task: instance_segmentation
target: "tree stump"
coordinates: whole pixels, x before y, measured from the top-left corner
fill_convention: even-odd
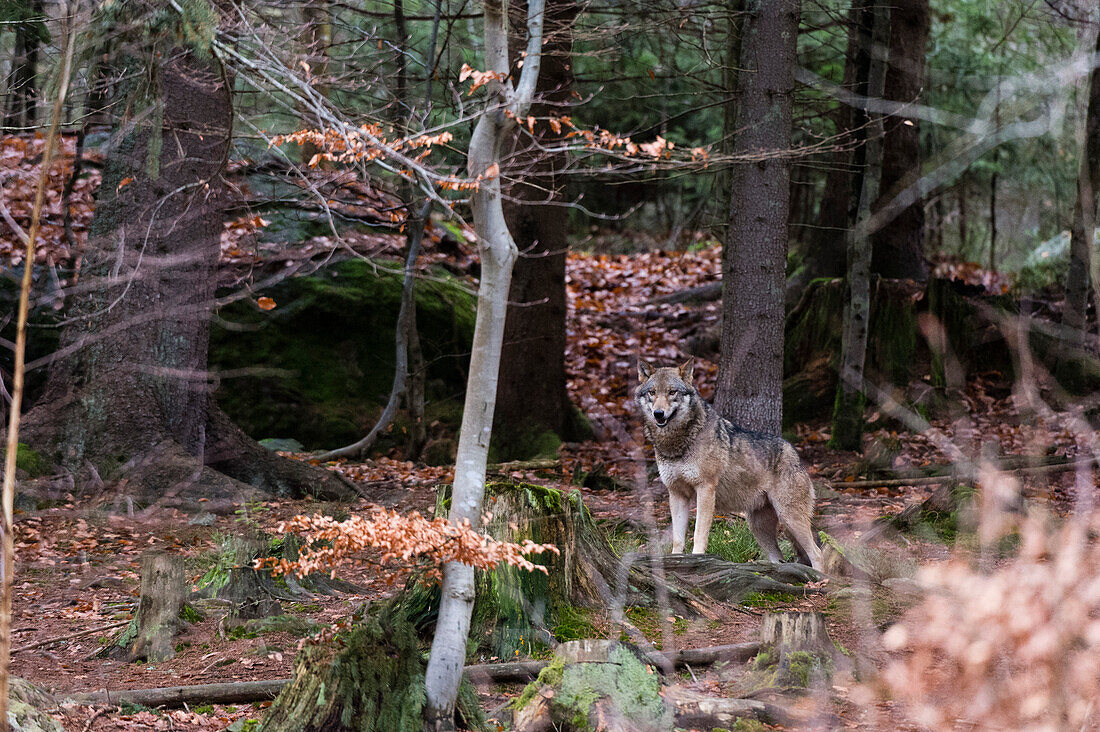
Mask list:
[[[58,702],[53,696],[21,678],[11,677],[9,681],[8,720],[12,732],[64,732],[64,726],[44,710],[57,708]]]
[[[498,540],[520,542],[526,539],[558,546],[561,554],[544,553],[531,560],[548,568],[548,574],[501,566],[491,572],[478,572],[471,640],[486,657],[511,658],[530,654],[536,644],[555,646],[554,628],[587,624],[585,612],[604,612],[608,607],[657,606],[661,597],[668,598],[668,612],[691,617],[717,617],[717,603],[738,602],[750,593],[803,594],[809,591],[801,585],[822,576],[804,564],[732,563],[711,555],[665,555],[654,557],[638,552],[619,557],[584,505],[580,494],[529,484],[493,483],[486,487],[485,510],[491,517],[484,531]],[[407,594],[407,613],[420,627],[432,625],[438,612],[439,587],[412,583]],[[444,515],[449,507],[449,493],[443,489],[437,501],[437,515]]]
[[[515,703],[514,732],[542,732],[559,729],[596,730],[603,732],[661,732],[672,729],[673,713],[661,695],[660,675],[654,672],[627,647],[615,641],[601,640],[580,640],[559,644],[554,660],[524,691]]]
[[[183,557],[156,551],[143,554],[140,588],[140,599],[133,626],[136,634],[132,643],[130,655],[132,660],[146,660],[150,662],[159,662],[172,658],[175,654],[173,637],[182,627],[181,613],[185,605],[186,595]]]
[[[344,636],[342,648],[333,657],[330,646],[307,645],[297,658],[294,678],[273,703],[260,728],[261,732],[330,732],[334,730],[355,730],[359,732],[421,732],[423,725],[425,655],[413,625],[404,615],[399,602],[390,602],[372,610],[354,629]],[[485,723],[473,687],[465,681],[460,689],[457,718],[464,728],[481,729]]]
[[[266,553],[268,542],[264,536],[253,533],[234,538],[234,554],[235,566],[229,570],[228,580],[217,592],[216,596],[231,603],[230,609],[223,621],[224,629],[231,629],[249,620],[283,614],[279,600],[294,600],[293,595],[283,591],[272,580],[269,571],[260,571],[253,567],[255,560]]]
[[[758,686],[787,689],[794,688],[804,688],[825,682],[832,676],[834,647],[826,631],[823,614],[813,612],[781,612],[765,614],[761,635],[762,648],[752,663],[754,683]]]

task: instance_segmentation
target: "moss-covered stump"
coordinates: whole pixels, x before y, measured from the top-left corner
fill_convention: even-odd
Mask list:
[[[216,597],[230,603],[229,610],[222,623],[223,630],[230,630],[250,620],[280,615],[283,611],[279,600],[293,601],[297,598],[273,579],[270,571],[254,569],[255,559],[270,555],[271,541],[266,535],[249,533],[235,538],[228,545],[233,554],[233,563],[224,582],[216,591]]]
[[[21,678],[11,677],[9,681],[8,722],[12,732],[64,732],[64,727],[59,721],[48,714],[45,710],[57,708],[57,700],[47,693]]]
[[[827,683],[834,671],[834,647],[826,631],[823,614],[811,612],[781,612],[765,614],[761,635],[761,649],[751,665],[750,683],[758,688],[802,689]]]
[[[738,602],[749,596],[773,594],[798,595],[805,593],[804,583],[820,579],[821,575],[803,564],[733,563],[712,555],[670,555],[655,557],[638,553],[619,557],[586,508],[578,491],[566,492],[530,484],[494,483],[487,486],[484,508],[491,516],[485,531],[498,540],[548,543],[558,547],[561,554],[545,553],[531,559],[547,568],[546,574],[502,566],[491,572],[478,572],[469,651],[478,661],[527,655],[556,642],[590,636],[596,631],[591,616],[612,607],[657,606],[667,599],[667,611],[691,617],[715,615],[715,603]],[[433,625],[438,612],[439,588],[412,583],[405,599],[408,614],[423,628]],[[442,487],[437,503],[437,516],[449,511],[449,488]]]
[[[293,679],[274,702],[259,728],[263,732],[333,732],[337,730],[360,732],[420,732],[423,727],[425,656],[414,627],[394,605],[388,604],[369,613],[355,628],[341,638],[335,656],[329,647],[309,645],[299,654]],[[457,720],[464,728],[478,729],[485,723],[472,687],[465,680],[460,690]]]
[[[673,730],[673,713],[661,695],[660,677],[626,646],[614,641],[584,640],[561,644],[554,659],[514,702],[514,732],[541,732],[545,730],[619,732],[656,732]]]
[[[257,293],[271,298],[278,306],[265,312],[250,302],[237,302],[220,310],[220,322],[233,326],[211,328],[210,366],[225,370],[256,369],[248,377],[226,382],[214,393],[219,406],[253,438],[293,438],[309,449],[329,449],[354,442],[368,432],[388,399],[395,366],[394,340],[402,287],[402,271],[388,263],[356,260],[336,263],[312,275],[290,279]],[[476,298],[463,283],[442,270],[417,282],[416,313],[420,342],[427,368],[426,379],[427,423],[439,422],[453,434],[461,422],[461,401],[475,318]],[[388,437],[382,436],[380,448],[404,443],[405,415],[398,415]]]

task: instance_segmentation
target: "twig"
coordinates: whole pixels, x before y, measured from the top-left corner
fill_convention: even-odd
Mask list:
[[[91,729],[96,719],[100,716],[104,714],[110,709],[115,708],[111,706],[102,706],[95,710],[91,717],[87,721],[81,732],[89,732]]]
[[[84,636],[124,626],[129,624],[132,620],[122,620],[107,625],[89,629],[86,629],[73,633],[55,637],[32,643],[16,648],[11,651],[12,655],[25,651]]]
[[[14,570],[14,494],[19,422],[24,383],[26,336],[30,291],[35,255],[35,244],[40,228],[41,216],[65,98],[68,90],[73,53],[72,24],[66,21],[57,95],[54,102],[50,127],[46,138],[25,252],[18,313],[16,343],[14,358],[13,382],[1,499],[2,509],[0,560],[2,566],[0,609],[0,729],[8,729],[9,677],[11,646],[12,597]],[[70,9],[64,7],[60,17],[67,18]]]

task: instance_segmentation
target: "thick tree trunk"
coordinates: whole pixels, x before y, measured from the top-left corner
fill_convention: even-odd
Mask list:
[[[214,303],[224,199],[222,172],[228,153],[232,124],[231,95],[223,69],[177,48],[157,68],[159,96],[119,125],[126,131],[108,158],[82,268],[82,281],[98,285],[74,298],[42,399],[26,420],[26,439],[75,473],[86,471],[89,464],[106,480],[126,481],[126,490],[142,501],[190,502],[198,498],[237,501],[261,491],[292,495],[321,492],[334,497],[353,494],[348,485],[334,474],[303,464],[290,464],[250,440],[217,409],[210,398],[207,367],[210,313]],[[136,101],[120,99],[116,109],[131,108]]]
[[[833,414],[831,446],[846,450],[861,450],[862,444],[864,401],[863,384],[870,320],[870,283],[871,243],[867,227],[872,202],[877,198],[882,169],[882,115],[869,116],[861,112],[858,137],[862,143],[855,156],[856,165],[862,168],[852,180],[853,186],[851,197],[855,204],[855,216],[847,231],[847,296],[845,305],[839,380]],[[857,92],[870,98],[881,98],[884,83],[885,65],[874,50],[884,47],[889,20],[889,8],[876,8],[869,2],[864,7],[870,14],[871,26],[861,25]]]
[[[26,21],[14,24],[15,36],[14,48],[5,108],[4,127],[22,128],[33,127],[37,121],[35,112],[38,95],[36,80],[37,76],[38,52],[44,32],[44,12],[42,0],[25,0],[15,5],[24,5],[15,12],[22,14]]]
[[[515,119],[527,117],[541,65],[544,0],[529,0],[527,11],[527,55],[516,87],[507,78],[510,72],[508,45],[508,0],[488,0],[483,5],[486,70],[496,72],[505,80],[489,82],[491,100],[503,103],[510,114],[506,116],[503,109],[488,107],[480,115],[469,144],[467,174],[481,181],[471,200],[481,263],[477,313],[465,403],[456,460],[450,521],[476,524],[480,519],[488,454],[494,416],[511,274],[518,251],[505,220],[499,171],[502,145]],[[434,729],[451,729],[465,655],[475,591],[473,567],[452,561],[444,566],[439,619],[425,676],[426,697],[425,724]]]
[[[737,153],[772,153],[765,161],[739,165],[734,171],[730,207],[730,225],[723,253],[723,322],[720,370],[715,404],[722,415],[747,428],[778,434],[781,429],[785,275],[788,231],[790,160],[786,157],[791,137],[791,98],[800,6],[798,0],[755,1],[746,3],[747,15],[742,43],[739,105]]]
[[[851,199],[853,168],[853,152],[848,143],[856,141],[862,123],[866,122],[866,113],[845,103],[839,103],[832,116],[839,148],[831,157],[816,221],[807,251],[803,271],[799,273],[796,289],[790,296],[797,298],[805,284],[814,279],[825,277],[844,277],[846,269],[846,233],[852,222]],[[870,50],[860,44],[861,29],[870,34],[871,15],[868,9],[869,2],[853,2],[848,17],[848,33],[843,86],[856,94],[866,94],[865,89],[858,86],[860,77],[856,67],[866,68],[867,64],[861,56]]]
[[[899,0],[891,4],[889,65],[886,74],[884,97],[888,100],[905,103],[917,102],[923,87],[926,52],[930,27],[930,12],[928,0]],[[875,233],[871,267],[873,272],[887,278],[907,278],[922,281],[928,277],[924,249],[924,202],[920,198],[890,216],[882,228]],[[892,117],[885,122],[881,189],[882,197],[875,208],[880,209],[891,201],[903,190],[917,184],[922,174],[921,165],[919,122],[916,118]]]
[[[1096,205],[1097,195],[1100,190],[1100,69],[1093,68],[1089,78],[1088,102],[1086,115],[1084,147],[1082,151],[1077,182],[1077,197],[1075,202],[1071,232],[1070,259],[1067,277],[1063,323],[1074,333],[1073,338],[1078,344],[1083,343],[1087,329],[1087,313],[1093,265],[1094,233],[1096,225]],[[1097,34],[1096,50],[1100,53],[1100,34]]]
[[[562,183],[557,173],[564,163],[565,153],[552,155],[540,152],[537,138],[545,135],[550,128],[541,121],[535,128],[536,141],[517,130],[512,135],[513,159],[517,168],[508,175],[517,182],[510,191],[504,214],[521,255],[514,266],[505,328],[494,431],[499,460],[526,459],[537,453],[541,435],[550,432],[563,439],[577,439],[572,432],[571,406],[566,389],[565,353],[566,337],[566,303],[565,270],[567,248],[568,210],[563,204]],[[570,101],[573,79],[571,63],[572,26],[579,8],[574,0],[550,0],[547,4],[542,63],[536,90],[538,102],[532,105],[531,114],[537,117],[564,114]]]

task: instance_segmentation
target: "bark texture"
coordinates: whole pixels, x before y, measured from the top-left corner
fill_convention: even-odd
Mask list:
[[[35,113],[38,96],[37,83],[38,51],[43,39],[48,37],[42,20],[45,16],[42,0],[15,0],[10,12],[22,21],[14,23],[14,45],[5,108],[4,127],[33,127],[36,121]]]
[[[565,162],[565,153],[547,154],[539,151],[539,139],[550,131],[544,121],[536,124],[533,141],[526,131],[514,130],[510,146],[516,167],[507,174],[518,183],[511,186],[505,212],[508,225],[520,253],[513,271],[505,331],[494,430],[499,460],[525,459],[534,456],[538,433],[552,432],[563,439],[576,439],[571,433],[571,406],[566,389],[565,355],[566,335],[566,303],[565,270],[567,248],[568,210],[563,204],[563,182],[557,173]],[[571,62],[572,28],[579,6],[572,0],[551,0],[547,2],[542,63],[536,89],[537,99],[529,113],[537,117],[563,114],[571,96],[573,77]]]
[[[26,438],[74,473],[87,472],[89,464],[104,480],[127,481],[126,490],[141,500],[186,503],[200,497],[236,501],[255,493],[352,495],[351,487],[332,473],[280,459],[245,436],[212,404],[207,366],[210,315],[214,302],[225,193],[222,173],[228,154],[232,125],[231,92],[221,66],[177,48],[147,73],[156,75],[155,93],[118,89],[115,109],[130,108],[133,116],[119,120],[121,134],[107,161],[81,273],[82,282],[96,285],[74,298],[40,405],[27,416]]]
[[[1077,182],[1077,198],[1075,203],[1071,233],[1069,269],[1067,275],[1063,322],[1070,329],[1077,344],[1083,343],[1087,327],[1087,313],[1094,261],[1094,232],[1096,225],[1096,206],[1097,194],[1100,189],[1100,69],[1093,68],[1089,78],[1088,102],[1086,115],[1084,147],[1081,157]],[[1100,34],[1097,35],[1096,51],[1100,53]]]
[[[846,103],[839,103],[832,116],[840,147],[831,157],[815,226],[810,237],[803,268],[796,278],[795,291],[789,294],[797,298],[806,282],[823,277],[844,277],[846,270],[846,232],[851,222],[851,194],[854,171],[854,152],[846,142],[855,142],[860,133],[860,123],[866,121],[866,113]],[[870,38],[873,15],[866,0],[856,0],[852,4],[848,17],[848,35],[842,86],[856,94],[865,95],[866,74],[861,75],[857,69],[868,67],[867,53],[871,50],[860,40]]]
[[[886,74],[884,96],[889,101],[912,103],[919,99],[924,82],[926,53],[930,28],[930,12],[928,0],[899,0],[890,4],[890,37],[889,64]],[[924,249],[924,220],[923,197],[919,197],[913,203],[893,213],[882,228],[875,233],[871,267],[873,272],[887,278],[908,278],[923,281],[928,277]],[[921,176],[920,123],[915,117],[894,116],[886,119],[883,146],[881,197],[876,209],[888,204],[902,191],[918,184]]]
[[[136,634],[131,650],[131,658],[157,662],[168,660],[175,655],[173,637],[182,627],[180,615],[185,603],[186,593],[183,558],[163,552],[149,552],[142,556],[141,583],[139,605],[135,616]]]
[[[791,139],[791,97],[800,6],[797,0],[754,1],[745,3],[747,12],[742,41],[739,95],[738,135],[735,152],[767,154],[767,159],[740,165],[734,170],[731,188],[730,223],[723,254],[723,323],[720,369],[715,405],[721,414],[743,427],[776,434],[781,430],[785,271],[786,265],[791,164],[786,155]]]

